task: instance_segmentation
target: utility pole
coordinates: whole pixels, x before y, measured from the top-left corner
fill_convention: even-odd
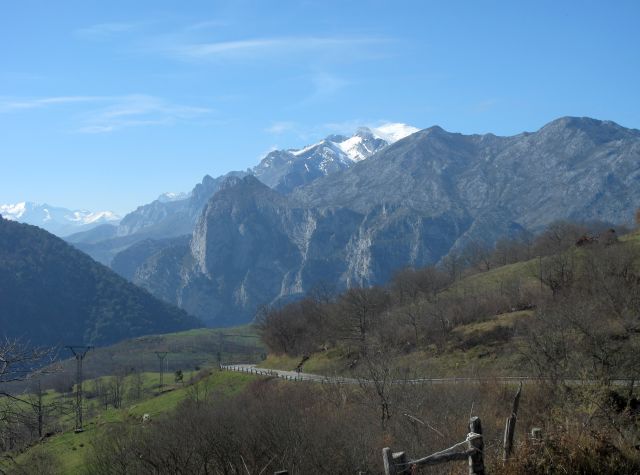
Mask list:
[[[165,352],[157,351],[155,353],[160,363],[160,392],[162,392],[164,384],[164,361],[166,357],[168,352],[164,351]]]
[[[542,293],[543,289],[543,284],[542,265],[542,255],[538,256],[539,272],[540,290]]]
[[[93,347],[91,346],[80,346],[78,345],[74,346],[66,346],[73,354],[76,360],[77,365],[76,372],[76,420],[75,431],[76,433],[83,432],[83,414],[82,410],[83,394],[82,387],[83,377],[82,370],[83,360],[86,355]]]
[[[38,434],[41,439],[43,435],[43,422],[44,416],[43,397],[41,383],[41,379],[38,379],[37,398],[36,408],[37,414]]]

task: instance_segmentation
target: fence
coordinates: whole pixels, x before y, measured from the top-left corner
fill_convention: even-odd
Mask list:
[[[478,417],[472,417],[469,422],[469,432],[465,440],[449,448],[419,459],[410,460],[405,452],[392,453],[390,448],[384,448],[382,453],[385,475],[413,474],[418,467],[430,465],[434,465],[447,462],[467,459],[469,464],[469,475],[485,475],[483,452],[484,445],[481,422]]]

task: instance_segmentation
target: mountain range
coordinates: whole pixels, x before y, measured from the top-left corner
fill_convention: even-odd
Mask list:
[[[74,233],[86,231],[105,224],[117,224],[121,217],[110,211],[93,212],[86,210],[72,210],[65,208],[31,202],[21,202],[14,204],[0,204],[0,215],[7,219],[38,226],[52,233],[63,237]]]
[[[640,132],[611,122],[587,118],[566,117],[554,120],[537,131],[504,137],[491,134],[469,135],[448,132],[437,126],[422,130],[395,123],[383,129],[359,129],[350,137],[333,135],[307,147],[269,152],[256,167],[215,177],[207,176],[187,194],[166,194],[126,215],[117,225],[106,224],[66,237],[69,242],[166,302],[177,305],[211,325],[228,325],[249,321],[261,305],[273,305],[297,298],[317,286],[344,287],[384,283],[401,267],[433,264],[475,242],[491,245],[501,238],[537,231],[557,219],[630,224],[640,201]]]
[[[382,284],[401,267],[434,264],[472,242],[490,245],[500,238],[539,230],[557,219],[598,220],[629,225],[640,202],[640,131],[606,121],[584,118],[565,117],[551,122],[535,132],[506,137],[452,133],[436,126],[413,133],[393,143],[383,142],[370,131],[360,130],[350,138],[333,136],[303,149],[272,152],[251,170],[203,180],[186,200],[171,203],[179,212],[155,201],[124,218],[118,229],[145,216],[144,225],[113,238],[91,242],[92,249],[117,243],[122,247],[110,258],[113,269],[157,296],[183,308],[211,325],[228,325],[250,320],[261,305],[271,305],[294,299],[317,286],[345,286]],[[361,144],[362,157],[344,142]]]
[[[208,175],[188,193],[165,193],[153,202],[139,207],[124,217],[118,225],[107,225],[68,236],[67,240],[102,263],[109,265],[117,254],[135,243],[150,239],[165,239],[191,234],[208,200],[212,197],[227,178],[253,175],[266,184],[282,193],[288,193],[319,178],[351,167],[356,163],[369,157],[383,148],[417,131],[417,128],[404,124],[391,123],[375,128],[360,127],[352,137],[332,135],[317,143],[298,149],[279,150],[270,152],[254,167],[245,171],[233,171],[215,178]]]

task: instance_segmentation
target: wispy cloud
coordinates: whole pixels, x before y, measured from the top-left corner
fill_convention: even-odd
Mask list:
[[[78,29],[74,32],[76,36],[84,39],[93,40],[105,40],[113,37],[136,30],[140,25],[140,23],[128,22],[110,22],[108,23],[101,23]]]
[[[297,137],[300,140],[307,142],[314,142],[331,134],[351,134],[359,127],[365,126],[371,121],[366,121],[356,119],[337,123],[332,123],[309,125],[299,123],[291,121],[275,121],[263,130],[275,136],[286,134]]]
[[[85,104],[84,109],[79,115],[75,113],[74,118],[79,123],[74,130],[79,133],[105,133],[132,127],[159,125],[168,125],[193,120],[213,112],[210,108],[177,104],[155,96],[140,94],[133,94],[121,96],[55,96],[35,99],[9,100],[0,101],[0,113],[9,113],[49,107]]]
[[[167,125],[179,122],[192,120],[212,112],[212,109],[202,107],[188,106],[170,103],[163,99],[157,97],[145,95],[130,95],[116,98],[112,104],[92,112],[85,118],[85,125],[79,128],[77,132],[86,133],[101,133],[110,132],[126,128],[156,125]]]
[[[16,99],[0,100],[0,113],[5,113],[22,110],[33,109],[38,109],[54,105],[59,105],[79,103],[98,102],[108,100],[108,98],[97,96],[55,96],[44,98],[30,99],[14,100]]]
[[[308,53],[314,51],[341,50],[345,52],[351,49],[389,42],[389,39],[373,37],[320,37],[303,36],[299,37],[283,37],[259,38],[212,42],[172,42],[158,47],[165,53],[177,58],[191,60],[244,58],[267,54],[271,55],[278,54]]]
[[[269,127],[265,128],[266,133],[267,132],[275,135],[279,135],[293,130],[297,127],[295,122],[288,121],[279,121],[272,123]]]
[[[487,112],[492,109],[498,104],[498,100],[494,99],[485,99],[471,106],[471,112],[476,113],[482,113]]]
[[[299,105],[307,105],[327,98],[335,94],[344,88],[351,84],[351,82],[327,71],[318,71],[313,73],[310,77],[312,88],[311,94],[302,101]]]
[[[227,22],[220,20],[209,20],[207,21],[203,21],[189,25],[184,29],[187,31],[198,31],[217,28],[229,25]]]

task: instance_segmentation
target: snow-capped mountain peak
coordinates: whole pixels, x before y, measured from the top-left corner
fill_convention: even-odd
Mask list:
[[[92,224],[98,222],[118,222],[120,219],[120,217],[114,213],[110,211],[91,212],[87,210],[82,210],[78,211],[73,211],[71,215],[64,216],[71,221],[77,222],[81,224]]]
[[[360,127],[353,136],[335,144],[347,155],[347,156],[351,161],[356,162],[366,159],[388,144],[388,142],[374,135],[370,128]]]
[[[92,212],[88,210],[70,210],[65,208],[31,202],[21,202],[14,204],[0,204],[0,215],[6,219],[17,221],[41,227],[54,234],[61,236],[87,230],[102,224],[116,224],[120,221],[120,217],[111,211]]]
[[[286,194],[294,189],[318,178],[350,167],[355,163],[365,160],[385,147],[419,130],[406,124],[394,123],[388,123],[375,128],[360,127],[350,138],[340,135],[331,135],[320,141],[299,149],[275,150],[271,152],[256,166],[251,170],[254,175],[264,183]]]
[[[21,202],[14,204],[10,204],[0,205],[0,214],[7,219],[13,220],[17,220],[26,213],[27,203],[25,202]]]

